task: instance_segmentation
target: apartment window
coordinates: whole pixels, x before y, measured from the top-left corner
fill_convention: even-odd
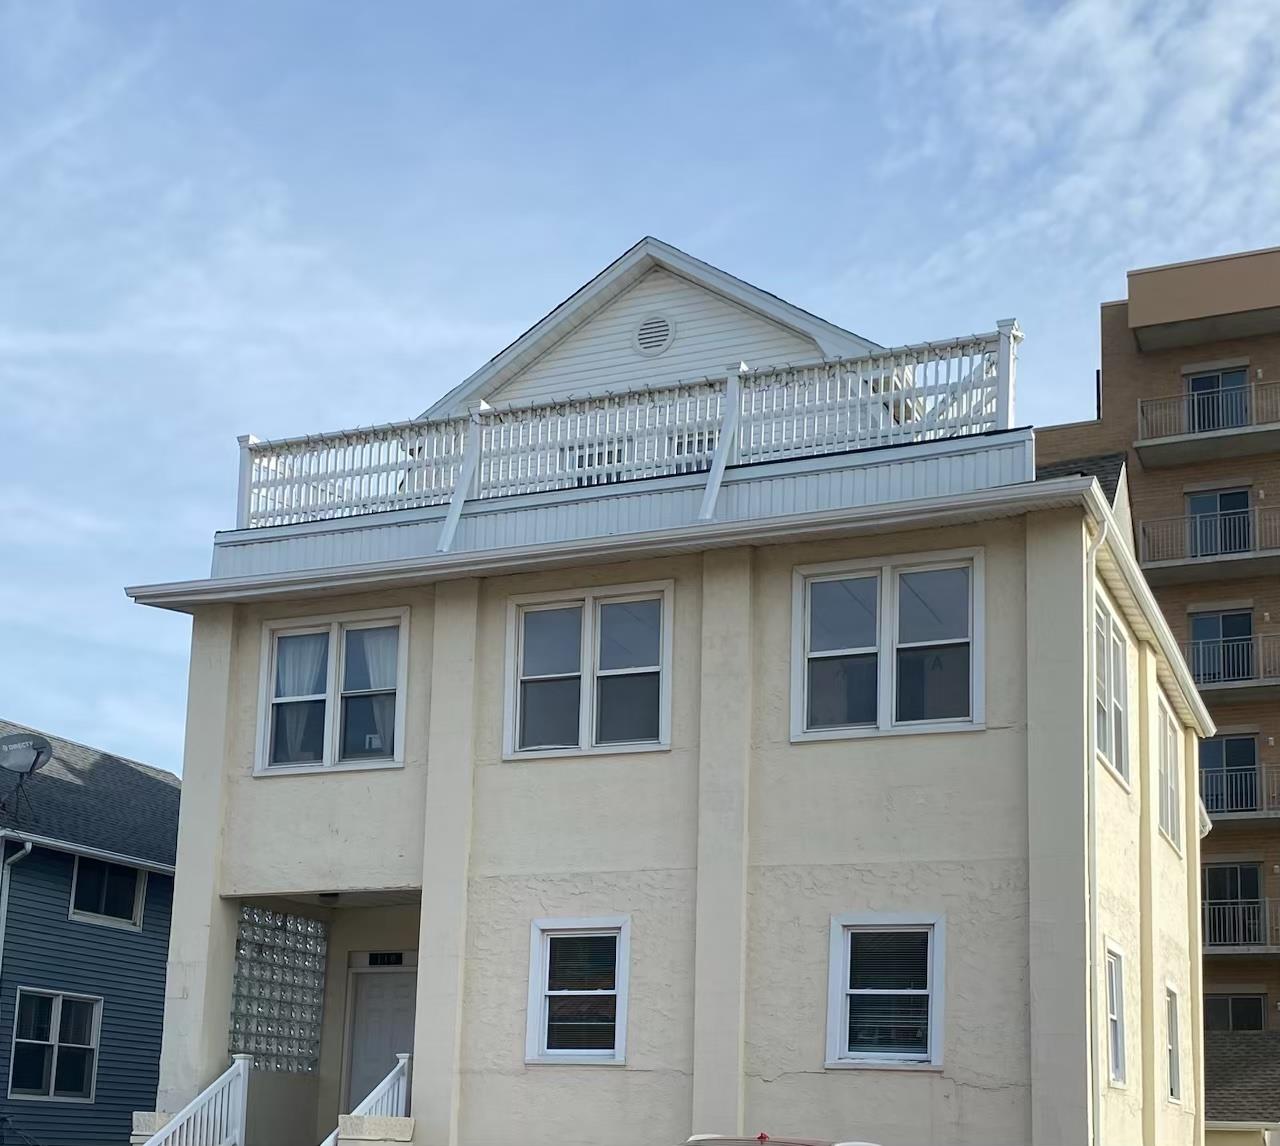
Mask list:
[[[1250,423],[1250,392],[1247,385],[1247,367],[1234,368],[1192,375],[1187,378],[1188,431],[1192,433],[1201,433],[1245,426]]]
[[[137,929],[142,923],[146,883],[146,873],[135,868],[77,855],[73,869],[70,917],[78,920]]]
[[[1126,1080],[1123,958],[1120,952],[1113,948],[1108,948],[1106,954],[1106,983],[1107,1017],[1110,1075],[1111,1083],[1122,1086]]]
[[[528,1061],[549,1061],[622,1063],[625,1058],[625,1044],[629,955],[629,921],[626,916],[588,919],[538,919],[532,924],[526,1054]]]
[[[978,724],[982,721],[981,600],[981,554],[967,553],[930,558],[808,567],[796,570],[793,622],[792,737],[815,738],[894,730],[941,728]]]
[[[1171,1101],[1181,1101],[1181,1072],[1178,997],[1173,988],[1166,988],[1166,1037],[1168,1096]]]
[[[1181,848],[1181,776],[1179,742],[1180,730],[1162,697],[1159,703],[1160,727],[1158,766],[1159,798],[1159,827],[1176,848]]]
[[[616,750],[669,744],[672,588],[665,583],[514,600],[509,644],[512,672],[507,703],[507,751],[513,753],[559,754],[568,751]]]
[[[1246,552],[1253,548],[1252,523],[1248,488],[1194,493],[1187,495],[1188,556],[1199,557]]]
[[[1206,1031],[1262,1031],[1265,1027],[1266,995],[1223,995],[1204,995],[1204,1018]]]
[[[1257,744],[1255,735],[1243,736],[1225,736],[1199,741],[1199,765],[1201,794],[1208,811],[1220,813],[1259,810],[1259,781],[1257,765]]]
[[[832,1067],[853,1064],[918,1063],[940,1065],[942,1052],[943,924],[941,917],[839,916],[832,919],[830,967],[827,1064]]]
[[[1203,941],[1206,945],[1225,946],[1250,946],[1262,944],[1267,933],[1266,905],[1261,897],[1262,877],[1260,863],[1220,863],[1203,865],[1202,872]]]
[[[1127,718],[1127,642],[1120,624],[1109,609],[1099,601],[1095,608],[1095,744],[1097,752],[1127,781],[1129,776]]]
[[[1191,618],[1190,668],[1197,683],[1215,683],[1227,681],[1253,679],[1255,675],[1253,640],[1252,613],[1248,611],[1196,613]]]
[[[9,1083],[9,1098],[46,1099],[87,1102],[93,1101],[102,1005],[102,999],[41,991],[20,987],[18,991]]]
[[[258,771],[309,770],[331,766],[362,766],[402,762],[407,656],[407,609],[391,613],[361,614],[268,624],[264,634],[264,698]]]

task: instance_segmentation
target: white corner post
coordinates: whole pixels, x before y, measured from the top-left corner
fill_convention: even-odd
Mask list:
[[[237,1136],[235,1140],[237,1146],[247,1146],[247,1124],[249,1088],[253,1056],[248,1054],[237,1054],[232,1056],[233,1068],[236,1072],[236,1080],[234,1096],[235,1110],[235,1127]]]
[[[478,635],[479,581],[471,579],[439,583],[436,590],[427,747],[428,770],[424,818],[424,837],[415,1030],[412,1078],[413,1142],[421,1146],[457,1146],[459,1116],[464,973],[473,800],[475,737],[476,650]]]
[[[476,494],[476,482],[481,451],[482,428],[477,415],[473,412],[469,426],[461,464],[437,546],[437,553],[447,553],[451,549],[466,499]]]
[[[239,451],[239,470],[237,500],[236,529],[245,529],[249,527],[252,503],[252,470],[253,462],[252,447],[258,443],[258,439],[252,434],[238,435]]]
[[[752,549],[736,548],[704,552],[701,642],[701,711],[699,729],[692,1133],[739,1136],[744,1130],[745,1000],[749,787],[752,671]]]
[[[699,521],[710,521],[714,516],[719,492],[727,465],[737,457],[738,431],[740,420],[742,395],[740,374],[745,367],[741,366],[728,374],[724,402],[724,412],[714,453],[698,516]]]
[[[998,430],[1012,427],[1015,414],[1015,394],[1017,346],[1023,336],[1015,318],[1000,320],[997,324],[999,340],[997,370],[997,401],[996,422]]]

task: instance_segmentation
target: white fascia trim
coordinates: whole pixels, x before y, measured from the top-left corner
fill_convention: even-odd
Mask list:
[[[36,835],[11,829],[0,829],[0,840],[12,840],[19,843],[30,843],[34,846],[136,868],[145,872],[152,872],[173,876],[176,867],[141,858],[102,850],[70,842]]]

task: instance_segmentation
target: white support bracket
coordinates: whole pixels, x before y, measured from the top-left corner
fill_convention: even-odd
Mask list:
[[[725,469],[732,457],[736,457],[738,433],[741,410],[741,387],[740,374],[746,369],[743,363],[738,371],[729,374],[724,398],[725,408],[715,452],[711,464],[698,517],[699,521],[711,521],[714,516]]]
[[[473,414],[464,447],[462,463],[436,549],[438,553],[448,553],[451,549],[466,499],[473,493],[481,451],[481,424]]]

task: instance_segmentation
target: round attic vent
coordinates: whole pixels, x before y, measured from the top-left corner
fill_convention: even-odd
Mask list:
[[[661,315],[651,315],[642,320],[635,331],[635,346],[642,354],[653,356],[659,355],[668,348],[674,337],[675,330],[673,321]]]

